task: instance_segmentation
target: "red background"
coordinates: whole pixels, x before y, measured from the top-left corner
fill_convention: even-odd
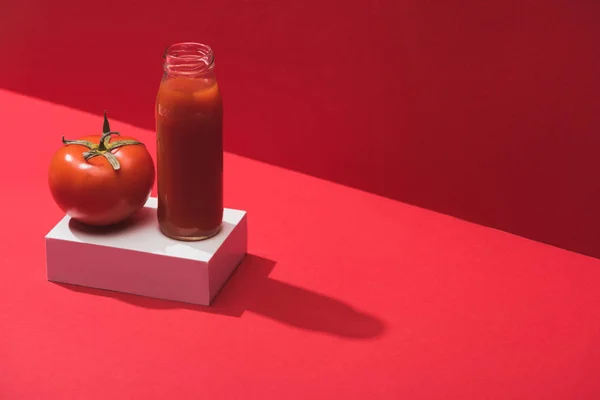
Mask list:
[[[107,107],[111,116],[151,130],[153,126],[153,103],[161,73],[161,55],[167,44],[185,40],[202,41],[214,46],[226,107],[226,150],[243,155],[586,254],[600,256],[597,229],[600,223],[597,149],[600,144],[600,45],[600,1],[509,1],[303,0],[248,0],[147,2],[112,0],[95,3],[77,1],[3,0],[0,7],[0,87],[100,114]]]
[[[438,211],[598,257],[599,194],[596,173],[599,119],[600,5],[597,1],[412,1],[370,0],[247,1],[91,2],[26,0],[0,0],[0,118],[2,128],[0,234],[0,399],[243,398],[254,399],[600,399],[600,260],[426,210]],[[161,73],[160,54],[170,42],[195,39],[213,45],[226,104],[226,148],[225,163],[225,205],[249,210],[249,255],[210,307],[199,307],[119,293],[50,283],[46,281],[43,236],[63,215],[51,199],[45,179],[48,163],[62,133],[71,137],[101,128],[101,112],[108,107],[112,128],[139,137],[154,154],[153,103]],[[25,137],[31,140],[21,147],[10,141]],[[247,159],[256,158],[287,169]]]

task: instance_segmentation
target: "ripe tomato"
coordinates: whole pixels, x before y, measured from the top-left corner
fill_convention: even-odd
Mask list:
[[[124,221],[139,211],[144,205],[151,193],[155,178],[154,163],[144,144],[131,137],[121,136],[116,132],[111,132],[105,112],[103,134],[85,136],[75,140],[63,140],[63,146],[57,150],[52,158],[49,169],[48,180],[51,193],[58,206],[72,218],[88,225],[103,226],[111,225]]]

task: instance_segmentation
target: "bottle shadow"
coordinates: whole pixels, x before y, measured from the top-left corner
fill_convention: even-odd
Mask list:
[[[348,304],[325,295],[267,277],[276,264],[273,260],[254,255],[248,254],[218,294],[211,306],[200,306],[173,301],[153,298],[62,283],[56,284],[73,291],[111,298],[140,307],[154,309],[184,309],[234,317],[240,317],[247,311],[252,312],[293,327],[354,339],[368,339],[381,336],[385,330],[385,322],[372,315],[358,310]]]

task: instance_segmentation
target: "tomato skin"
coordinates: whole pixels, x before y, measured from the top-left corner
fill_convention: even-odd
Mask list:
[[[89,150],[85,145],[69,144],[61,147],[56,151],[51,160],[48,175],[48,182],[51,193],[58,206],[70,217],[85,224],[96,226],[106,226],[116,224],[130,218],[142,208],[150,195],[155,181],[155,169],[153,160],[145,146],[140,144],[123,146],[110,151],[120,163],[120,170],[114,170],[105,156],[98,156],[85,160],[83,154]],[[77,138],[99,144],[100,134]],[[112,136],[111,143],[123,140],[137,140],[127,136]]]

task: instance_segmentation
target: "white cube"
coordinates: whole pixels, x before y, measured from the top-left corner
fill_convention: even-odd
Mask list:
[[[113,228],[97,228],[87,227],[66,216],[46,235],[46,260],[47,280],[52,281],[202,305],[209,305],[247,253],[247,213],[241,210],[225,209],[222,230],[212,238],[192,242],[178,241],[167,237],[160,232],[156,216],[157,199],[151,196],[142,210],[128,223]]]

